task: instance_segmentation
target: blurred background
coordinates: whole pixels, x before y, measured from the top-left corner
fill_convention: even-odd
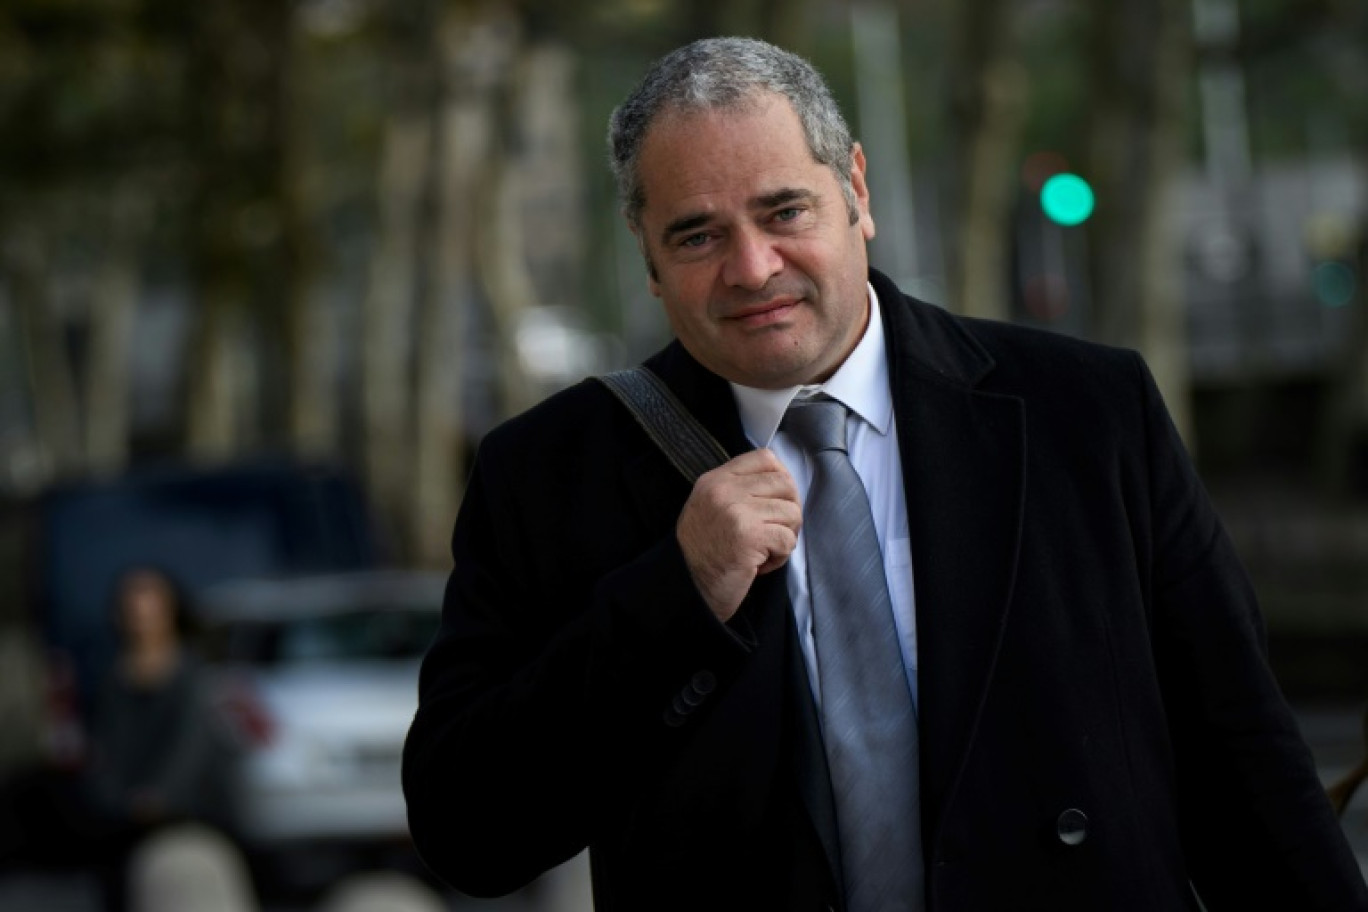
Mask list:
[[[912,293],[957,312],[1016,321],[1143,351],[1255,581],[1267,616],[1272,665],[1296,704],[1328,784],[1364,758],[1360,715],[1368,693],[1368,5],[1356,0],[478,0],[4,0],[0,5],[0,731],[0,906],[57,909],[55,889],[82,910],[81,879],[48,877],[63,866],[20,806],[37,794],[67,801],[100,751],[91,736],[98,684],[121,652],[112,596],[129,567],[157,567],[185,588],[188,649],[203,657],[210,702],[234,765],[238,809],[277,807],[225,824],[268,908],[313,908],[343,878],[374,869],[423,876],[405,852],[396,763],[421,649],[434,626],[449,533],[474,447],[493,424],[583,376],[636,362],[667,340],[667,328],[617,208],[603,150],[607,116],[653,58],[690,39],[715,33],[759,35],[808,56],[825,74],[867,152],[877,234],[871,260]],[[496,908],[583,909],[584,872],[577,868]],[[1363,858],[1368,858],[1368,807],[1361,796],[1343,819]],[[446,906],[484,906],[442,894]]]

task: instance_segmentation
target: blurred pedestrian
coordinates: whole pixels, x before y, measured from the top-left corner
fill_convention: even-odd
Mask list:
[[[1127,912],[1197,909],[1194,889],[1210,912],[1257,909],[1339,912],[1368,909],[1368,892],[1265,657],[1261,619],[1249,584],[1139,355],[1022,327],[965,318],[911,298],[866,262],[877,176],[809,63],[758,40],[708,38],[663,57],[611,117],[609,144],[626,217],[678,341],[646,362],[645,415],[669,414],[665,387],[721,445],[720,465],[687,484],[658,445],[603,383],[584,382],[490,432],[483,442],[456,523],[442,628],[426,659],[404,763],[411,828],[424,859],[456,887],[483,895],[511,891],[589,845],[596,901],[602,909],[953,912],[1051,908]]]
[[[221,823],[224,818],[227,750],[209,700],[204,671],[183,636],[188,617],[184,594],[168,574],[153,567],[137,567],[120,576],[115,589],[113,615],[121,649],[97,693],[91,731],[91,753],[87,779],[91,803],[99,825],[102,890],[107,908],[113,912],[126,908],[126,862],[136,845],[162,826],[191,819]]]

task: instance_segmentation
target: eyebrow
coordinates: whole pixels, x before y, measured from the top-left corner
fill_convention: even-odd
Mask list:
[[[817,202],[818,195],[811,190],[796,188],[781,188],[752,199],[747,207],[752,210],[770,209],[797,201]],[[662,243],[667,243],[675,236],[692,231],[706,225],[712,221],[713,217],[710,213],[692,213],[680,217],[667,224],[661,235]]]
[[[772,208],[796,201],[816,202],[818,198],[816,193],[810,190],[795,188],[782,188],[771,193],[765,194],[755,199],[752,203],[751,208]]]
[[[683,216],[667,224],[661,236],[662,243],[667,243],[675,236],[695,229],[704,226],[712,220],[712,215],[704,213],[696,213]]]

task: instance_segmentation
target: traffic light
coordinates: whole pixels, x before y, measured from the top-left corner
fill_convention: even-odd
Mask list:
[[[1317,263],[1311,274],[1313,291],[1316,299],[1322,305],[1333,308],[1346,307],[1352,300],[1356,290],[1357,278],[1353,269],[1348,263],[1336,260]]]
[[[1091,186],[1080,176],[1070,173],[1055,173],[1044,182],[1040,191],[1040,204],[1046,216],[1052,221],[1063,226],[1076,226],[1087,220],[1094,210],[1095,198]]]

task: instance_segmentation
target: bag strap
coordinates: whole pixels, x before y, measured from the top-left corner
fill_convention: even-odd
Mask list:
[[[625,406],[659,448],[691,485],[702,474],[726,462],[730,457],[725,448],[716,440],[658,376],[643,365],[596,376],[597,380],[604,384]]]

